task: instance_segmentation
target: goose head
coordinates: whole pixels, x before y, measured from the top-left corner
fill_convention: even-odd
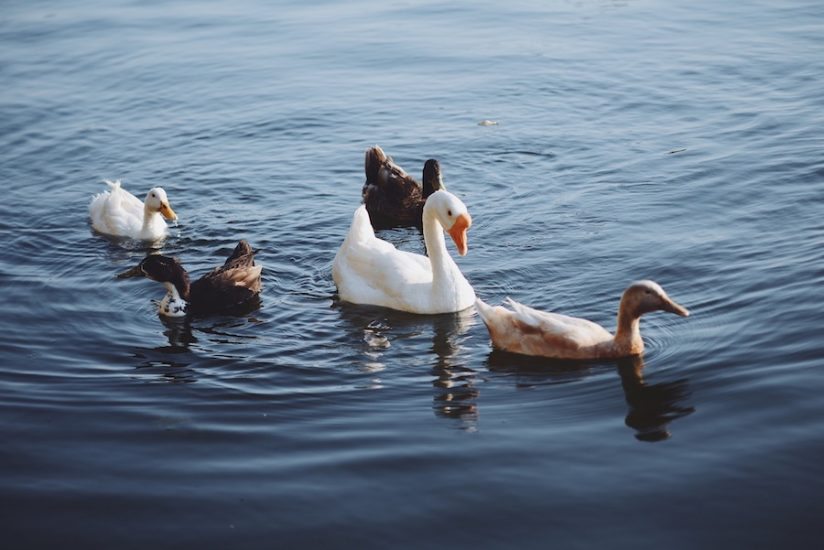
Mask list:
[[[428,159],[425,163],[423,169],[423,179],[422,177],[423,186],[422,193],[424,198],[426,198],[436,191],[441,190],[446,190],[446,186],[444,185],[439,163],[436,159]]]
[[[424,208],[424,219],[433,215],[440,225],[447,231],[457,247],[458,253],[462,256],[466,254],[468,249],[467,240],[467,230],[471,227],[472,221],[467,208],[459,198],[445,190],[438,190],[427,198]]]
[[[190,284],[188,274],[179,261],[175,258],[159,255],[149,255],[137,265],[117,275],[119,279],[135,277],[145,277],[164,284],[168,292],[161,302],[158,311],[163,315],[171,317],[181,317],[186,315],[187,302],[189,298]]]
[[[634,283],[627,288],[622,296],[620,309],[635,318],[639,317],[646,313],[659,310],[669,312],[684,317],[690,316],[688,310],[671,299],[660,285],[651,280],[642,280]]]
[[[170,206],[165,190],[160,187],[156,187],[149,190],[144,201],[145,209],[150,212],[158,212],[166,219],[172,221],[177,220],[177,216]]]

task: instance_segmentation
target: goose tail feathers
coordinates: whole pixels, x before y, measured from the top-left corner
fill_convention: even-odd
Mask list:
[[[346,239],[351,238],[358,242],[362,242],[376,238],[375,237],[374,231],[370,222],[370,218],[365,206],[363,204],[355,210],[349,234]]]

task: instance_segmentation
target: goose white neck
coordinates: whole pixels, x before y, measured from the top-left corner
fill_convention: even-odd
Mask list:
[[[161,301],[159,305],[159,314],[168,317],[182,317],[186,316],[188,303],[181,298],[176,288],[173,284],[168,282],[163,283],[167,290],[167,293]]]
[[[433,278],[432,283],[433,298],[444,300],[455,300],[455,289],[468,284],[456,264],[447,250],[444,234],[444,230],[436,215],[434,208],[430,209],[424,208],[422,222],[427,254],[430,260]]]

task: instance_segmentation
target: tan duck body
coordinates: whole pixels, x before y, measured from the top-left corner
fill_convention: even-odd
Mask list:
[[[443,183],[438,161],[434,159],[427,160],[423,169],[423,185],[420,184],[393,161],[378,145],[367,150],[365,154],[365,169],[366,181],[362,189],[362,197],[372,225],[375,230],[396,227],[415,227],[422,229],[423,207],[427,198],[437,190],[446,189]]]
[[[476,307],[489,332],[493,345],[501,350],[528,355],[564,359],[596,359],[625,357],[643,354],[644,344],[640,334],[640,317],[646,313],[658,310],[668,311],[685,317],[689,315],[687,310],[670,299],[662,288],[654,281],[638,281],[630,286],[623,294],[619,308],[616,333],[614,335],[596,323],[587,320],[549,312],[540,311],[507,299],[512,310],[499,306],[492,307],[477,298]]]

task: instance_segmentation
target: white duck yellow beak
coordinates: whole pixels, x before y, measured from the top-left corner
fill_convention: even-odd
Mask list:
[[[164,218],[170,221],[177,220],[177,216],[170,206],[168,202],[162,202],[159,211]]]
[[[456,246],[459,254],[462,256],[466,255],[468,250],[467,237],[467,231],[471,226],[472,221],[470,215],[466,213],[458,215],[451,229],[448,231]]]

